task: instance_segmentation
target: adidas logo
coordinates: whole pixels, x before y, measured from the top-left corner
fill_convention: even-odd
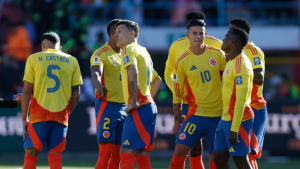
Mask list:
[[[116,61],[114,60],[112,64],[114,65],[118,65]]]
[[[229,152],[235,152],[232,146],[229,150]]]
[[[123,145],[130,145],[129,141],[127,140],[123,142]]]
[[[194,65],[193,65],[190,70],[191,71],[197,69]]]

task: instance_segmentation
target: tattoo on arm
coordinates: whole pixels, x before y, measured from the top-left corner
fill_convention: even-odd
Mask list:
[[[77,86],[72,86],[72,94],[76,93],[79,89],[79,88],[78,84]]]
[[[180,113],[181,107],[181,103],[177,104],[174,104],[174,115],[175,121],[180,120],[181,112]]]
[[[131,65],[129,66],[128,67],[128,71],[133,71],[133,73],[130,73],[128,75],[129,87],[131,100],[134,102],[137,102],[138,88],[138,82],[137,73],[135,75],[134,72],[138,72],[137,71],[137,69],[135,65]]]

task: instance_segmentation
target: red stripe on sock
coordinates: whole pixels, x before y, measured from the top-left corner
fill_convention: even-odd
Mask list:
[[[202,155],[195,157],[189,157],[190,167],[190,169],[205,169],[202,159]]]
[[[121,145],[115,145],[113,152],[108,165],[108,169],[120,169],[120,151]]]
[[[187,157],[187,155],[185,156],[177,156],[174,154],[173,153],[173,157],[169,167],[169,169],[184,169],[185,167],[185,161]]]
[[[99,155],[98,160],[96,164],[95,169],[107,169],[109,162],[109,161],[111,158],[115,145],[113,144],[100,144],[99,147]]]
[[[61,165],[62,158],[62,154],[54,154],[48,153],[48,158],[49,164],[51,169],[62,169],[62,163]]]

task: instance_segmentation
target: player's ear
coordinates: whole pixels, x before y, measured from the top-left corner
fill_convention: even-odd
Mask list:
[[[186,37],[190,36],[189,35],[188,31],[187,33],[186,31]]]
[[[188,29],[188,24],[186,24],[186,28]]]
[[[130,33],[130,37],[134,37],[135,33],[136,32],[132,31]]]

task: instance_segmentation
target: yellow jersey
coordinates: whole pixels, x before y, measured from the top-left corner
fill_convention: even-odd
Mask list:
[[[140,104],[140,105],[144,105],[149,103],[154,102],[150,92],[152,81],[154,76],[153,75],[153,64],[150,55],[146,49],[135,42],[133,42],[125,47],[122,51],[121,73],[123,90],[123,95],[126,105],[128,105],[131,101],[129,88],[128,81],[127,67],[130,65],[136,65],[138,70],[138,91],[137,100],[143,99],[142,100]],[[157,77],[157,72],[156,75]]]
[[[123,93],[122,86],[122,81],[120,72],[121,66],[121,53],[117,53],[110,47],[108,43],[105,44],[105,45],[95,51],[92,56],[90,60],[91,66],[100,65],[98,66],[103,66],[103,70],[101,78],[101,85],[105,86],[108,90],[108,94],[103,98],[100,97],[96,88],[95,90],[95,97],[98,99],[107,100],[105,101],[120,103],[124,103]]]
[[[71,87],[74,86],[83,84],[80,69],[77,61],[75,57],[54,49],[47,49],[47,50],[30,55],[27,60],[25,70],[24,78],[23,80],[33,84],[34,86],[33,93],[33,97],[31,102],[30,109],[29,119],[31,123],[34,123],[46,121],[56,121],[67,126],[70,112],[71,104],[71,93],[72,95]]]
[[[253,69],[262,68],[263,70],[264,75],[265,73],[265,62],[264,55],[263,51],[252,42],[250,42],[244,47],[244,51],[248,58],[250,59]],[[251,107],[257,110],[259,110],[266,106],[266,102],[263,96],[263,84],[260,86],[254,83],[253,84],[253,88],[251,96]]]
[[[224,53],[219,49],[205,45],[205,52],[201,55],[194,55],[189,48],[176,62],[174,69],[173,78],[174,86],[173,103],[181,103],[184,96],[189,104],[188,112],[188,116],[195,115],[199,116],[212,117],[220,117],[222,114],[223,103],[222,102],[222,84],[221,73],[224,69],[226,63]],[[187,96],[185,96],[184,89],[187,88]]]
[[[176,61],[183,53],[189,49],[190,45],[189,39],[187,37],[183,37],[183,38],[177,40],[173,42],[169,50],[169,54],[168,59],[166,63],[166,68],[165,72],[169,72],[166,74],[165,75],[165,80],[168,86],[172,92],[173,93],[175,92],[172,80],[172,75],[174,71],[174,66]],[[221,49],[222,43],[222,41],[216,38],[207,35],[204,42],[206,45],[211,46],[216,48]],[[187,102],[185,98],[183,98],[183,104],[187,104]],[[186,88],[184,93],[187,93]],[[166,70],[169,69],[169,71]],[[184,94],[185,96],[187,95],[185,94]]]
[[[222,95],[224,107],[223,108],[222,120],[227,121],[233,120],[232,121],[231,131],[238,132],[241,122],[254,118],[254,114],[252,108],[250,107],[252,87],[253,87],[253,71],[251,63],[248,57],[244,54],[241,54],[234,59],[227,62],[222,78],[223,78],[222,91]]]

